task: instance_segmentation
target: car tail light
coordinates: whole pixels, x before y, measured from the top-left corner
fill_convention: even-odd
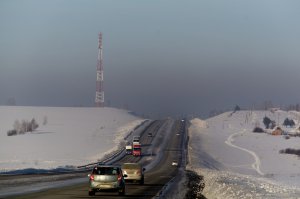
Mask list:
[[[90,178],[91,181],[94,181],[94,175],[91,175]]]
[[[118,181],[121,181],[122,179],[122,174],[118,175]]]

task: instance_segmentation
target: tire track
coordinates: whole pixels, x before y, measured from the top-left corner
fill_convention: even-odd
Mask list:
[[[255,162],[251,165],[254,170],[256,170],[257,173],[261,175],[265,175],[264,174],[260,169],[260,167],[261,163],[259,158],[256,153],[252,151],[245,148],[243,148],[233,144],[232,142],[234,141],[234,137],[238,135],[241,135],[245,133],[246,129],[245,129],[241,132],[235,133],[230,135],[225,142],[225,143],[231,147],[239,149],[248,153],[254,157]]]

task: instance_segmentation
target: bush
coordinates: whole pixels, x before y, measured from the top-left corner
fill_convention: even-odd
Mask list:
[[[7,136],[13,136],[17,135],[17,131],[15,130],[10,130],[7,132]]]
[[[31,132],[38,128],[39,126],[36,122],[34,118],[29,122],[24,120],[23,119],[21,123],[17,120],[14,122],[13,127],[14,128],[13,130],[9,130],[7,133],[8,136],[23,134],[28,133],[26,132]]]
[[[255,127],[253,130],[253,132],[258,133],[263,133],[265,131],[263,129],[259,127]]]
[[[287,149],[280,150],[279,153],[292,154],[300,156],[300,150],[296,149],[287,148]]]

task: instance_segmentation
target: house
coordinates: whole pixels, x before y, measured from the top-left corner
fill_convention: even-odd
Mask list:
[[[272,135],[283,135],[284,132],[283,131],[280,127],[276,127],[275,130],[272,131]]]

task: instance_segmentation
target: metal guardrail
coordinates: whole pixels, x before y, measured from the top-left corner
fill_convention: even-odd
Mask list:
[[[158,199],[156,198],[162,199],[160,198],[165,198],[165,194],[166,195],[168,191],[170,186],[172,186],[172,185],[175,180],[176,176],[174,177],[164,185],[160,191],[156,194],[157,195],[152,198],[154,199]]]
[[[99,161],[93,163],[85,164],[87,165],[83,165],[76,167],[79,169],[83,169],[83,168],[87,169],[91,169],[90,168],[99,164],[104,164],[114,159],[120,155],[124,152],[123,156],[122,157],[125,155],[125,147],[120,146],[122,147],[114,153],[109,155],[110,156],[106,157]],[[147,122],[150,120],[146,120],[144,121],[140,124],[135,127],[129,134],[124,137],[124,141],[125,140],[135,132],[133,131],[135,131],[142,126]]]
[[[122,154],[123,151],[124,153],[125,149],[123,148],[119,150],[115,153],[108,157],[100,161],[84,165],[76,167],[79,169],[84,168],[89,168],[95,166],[99,164],[104,164],[110,161],[118,156]]]

